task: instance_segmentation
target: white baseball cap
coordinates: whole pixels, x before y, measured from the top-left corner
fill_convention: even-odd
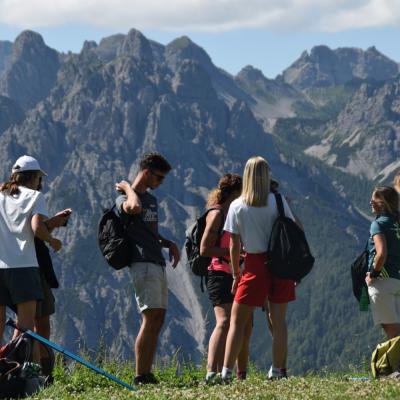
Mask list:
[[[17,159],[12,168],[12,173],[14,173],[26,171],[40,171],[43,175],[47,176],[47,175],[41,168],[38,161],[34,158],[30,156],[24,155]]]

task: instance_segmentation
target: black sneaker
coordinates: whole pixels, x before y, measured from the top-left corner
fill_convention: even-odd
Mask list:
[[[154,384],[158,384],[159,382],[157,378],[151,373],[147,373],[149,374],[139,375],[134,378],[134,385]]]

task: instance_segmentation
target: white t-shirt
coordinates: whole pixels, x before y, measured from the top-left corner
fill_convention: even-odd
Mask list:
[[[34,243],[34,235],[31,226],[31,220],[34,214],[41,214],[47,217],[47,208],[44,196],[38,191],[33,190],[20,186],[18,195],[10,196],[4,192],[0,192],[0,269],[31,267],[38,267]]]
[[[268,247],[268,243],[273,224],[278,215],[278,211],[274,194],[270,193],[268,197],[268,205],[264,207],[255,207],[246,205],[241,197],[231,203],[225,223],[224,230],[234,234],[239,234],[244,250],[249,253],[256,254],[266,252]],[[288,218],[295,219],[284,197],[282,196],[285,214]]]

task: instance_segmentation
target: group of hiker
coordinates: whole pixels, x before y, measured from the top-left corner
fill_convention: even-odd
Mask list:
[[[214,310],[216,324],[209,340],[206,382],[231,382],[235,365],[238,380],[246,377],[254,308],[261,307],[266,310],[266,317],[272,338],[272,364],[268,373],[268,379],[279,379],[287,377],[288,338],[286,320],[287,303],[295,300],[296,280],[279,278],[266,268],[268,244],[272,227],[279,214],[276,192],[279,184],[271,178],[271,167],[264,158],[258,156],[248,159],[242,177],[232,173],[223,174],[216,187],[208,194],[206,224],[200,247],[200,255],[210,258],[206,283],[209,298]],[[0,339],[3,338],[7,307],[13,308],[17,314],[17,323],[48,338],[50,334],[49,316],[54,312],[54,299],[37,254],[38,241],[46,242],[55,251],[59,251],[63,245],[53,234],[53,230],[66,225],[72,209],[64,209],[49,219],[45,199],[41,191],[41,180],[46,175],[35,158],[23,155],[14,164],[10,178],[0,186]],[[115,202],[115,210],[119,219],[130,222],[127,227],[132,245],[132,251],[129,271],[133,289],[142,320],[135,342],[135,373],[134,384],[153,384],[158,382],[152,371],[152,365],[168,305],[168,287],[163,249],[167,249],[172,268],[176,267],[180,260],[180,252],[176,243],[161,236],[158,229],[158,205],[156,197],[151,192],[161,185],[172,168],[168,161],[159,153],[153,152],[144,155],[139,164],[139,170],[132,183],[125,181],[116,183],[115,188],[119,193]],[[399,206],[400,172],[395,179],[395,189],[388,187],[376,188],[372,194],[371,207],[377,219],[372,223],[368,242],[369,258],[369,271],[366,276],[373,318],[376,324],[382,325],[388,337],[400,336],[400,235]],[[302,229],[302,225],[285,198],[281,196],[284,214]],[[36,346],[33,353],[33,361],[45,365],[44,357]]]
[[[244,169],[243,180],[239,175],[229,174],[222,176],[216,189],[210,193],[207,206],[210,210],[207,215],[206,226],[201,243],[200,251],[202,255],[211,256],[212,260],[208,269],[207,286],[210,300],[214,308],[216,323],[209,342],[206,382],[211,382],[217,380],[230,381],[234,365],[237,359],[236,375],[238,379],[245,379],[249,350],[249,344],[252,328],[253,312],[256,307],[264,307],[267,311],[267,318],[272,336],[272,364],[268,373],[269,379],[279,379],[287,376],[286,364],[287,360],[287,338],[286,313],[288,302],[295,300],[295,281],[288,279],[281,279],[270,273],[266,266],[268,241],[272,226],[278,215],[276,200],[272,192],[276,189],[277,183],[273,182],[271,191],[271,172],[267,161],[261,157],[253,157],[248,160]],[[300,224],[283,197],[285,215]]]

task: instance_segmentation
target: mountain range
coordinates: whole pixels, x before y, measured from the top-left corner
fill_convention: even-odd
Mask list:
[[[186,229],[203,210],[207,194],[224,172],[242,173],[246,160],[253,155],[262,155],[268,160],[281,189],[304,224],[316,262],[313,272],[297,287],[297,301],[289,306],[290,347],[289,366],[293,374],[323,368],[342,368],[361,363],[381,338],[379,330],[373,327],[370,315],[360,313],[351,292],[349,265],[365,245],[371,218],[368,204],[373,185],[389,183],[399,165],[399,65],[372,47],[368,49],[315,47],[302,55],[275,79],[268,79],[256,68],[246,65],[235,77],[214,65],[207,52],[186,37],[180,37],[165,46],[149,39],[133,28],[125,35],[114,35],[95,42],[85,42],[80,53],[61,53],[48,47],[38,33],[24,30],[13,42],[0,41],[0,160],[2,180],[6,179],[14,160],[23,154],[35,155],[48,175],[44,189],[51,213],[70,206],[74,211],[68,226],[56,233],[64,242],[63,250],[53,258],[62,287],[56,291],[57,311],[53,319],[54,340],[75,351],[80,345],[95,352],[103,345],[112,356],[131,357],[134,340],[140,322],[127,272],[112,272],[101,257],[96,242],[97,223],[103,208],[112,204],[116,196],[113,185],[120,179],[132,179],[137,170],[137,162],[144,152],[158,150],[171,162],[173,169],[164,183],[155,193],[160,202],[160,233],[183,246]],[[185,267],[184,259],[175,271],[168,267],[170,305],[158,352],[160,363],[178,354],[185,360],[202,361],[213,320],[211,307],[198,282]],[[264,315],[256,310],[252,343],[252,360],[262,368],[270,364],[270,340]]]

